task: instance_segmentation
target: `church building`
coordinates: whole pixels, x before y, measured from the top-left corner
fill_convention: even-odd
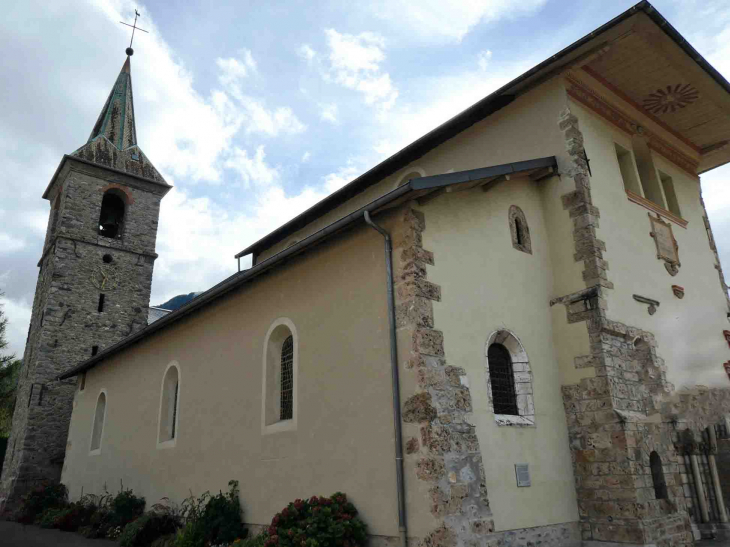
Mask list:
[[[730,301],[701,193],[699,175],[730,161],[730,84],[647,2],[641,2],[441,125],[236,255],[252,264],[152,324],[146,322],[159,202],[169,187],[136,144],[129,57],[87,144],[63,159],[44,196],[52,205],[17,408],[0,490],[5,505],[40,477],[62,480],[73,498],[121,482],[153,503],[166,496],[176,501],[239,480],[245,522],[255,531],[267,525],[277,511],[294,499],[345,491],[367,524],[373,546],[688,546],[701,537],[730,537],[727,504],[730,500]]]

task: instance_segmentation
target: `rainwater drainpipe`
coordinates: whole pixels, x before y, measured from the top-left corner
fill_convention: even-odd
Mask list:
[[[390,338],[390,351],[391,363],[393,414],[394,419],[396,471],[398,506],[398,522],[401,547],[407,547],[407,534],[403,464],[401,416],[399,377],[397,357],[397,346],[393,281],[392,248],[391,237],[383,228],[373,222],[370,217],[369,212],[365,209],[364,214],[365,222],[380,233],[385,239],[385,254],[387,285],[387,298]]]

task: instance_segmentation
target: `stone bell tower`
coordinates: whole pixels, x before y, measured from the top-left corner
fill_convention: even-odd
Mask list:
[[[64,156],[43,195],[50,203],[51,209],[43,251],[38,264],[39,272],[11,431],[0,482],[0,513],[11,513],[16,509],[19,497],[39,483],[59,481],[63,465],[76,381],[58,381],[58,375],[146,326],[154,261],[160,201],[171,188],[137,145],[130,62],[130,47],[127,58],[86,144],[71,154]]]

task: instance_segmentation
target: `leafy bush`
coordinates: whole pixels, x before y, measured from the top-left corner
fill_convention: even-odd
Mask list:
[[[47,509],[36,518],[35,523],[36,524],[43,528],[57,528],[57,521],[61,515],[62,515],[68,510],[64,508],[59,508],[53,507]]]
[[[264,547],[360,547],[365,544],[367,537],[366,525],[357,516],[357,511],[353,504],[349,502],[344,494],[338,492],[327,498],[315,496],[305,501],[299,499],[290,504],[274,517],[266,533]]]
[[[110,508],[113,514],[112,523],[113,525],[122,527],[138,518],[143,514],[145,505],[145,498],[134,495],[132,489],[122,490],[111,500]]]
[[[18,521],[25,524],[30,524],[36,521],[46,510],[53,509],[60,509],[68,506],[68,490],[64,484],[43,484],[35,488],[21,499]]]
[[[229,491],[225,494],[221,492],[217,496],[212,496],[207,492],[198,498],[191,496],[183,502],[181,511],[184,515],[185,526],[178,532],[175,542],[175,547],[201,547],[209,545],[227,544],[237,539],[245,537],[246,531],[242,522],[239,498],[238,481],[231,480],[229,484]]]
[[[252,537],[243,540],[239,542],[233,542],[234,547],[264,547],[268,535],[264,532]]]
[[[121,535],[120,543],[121,547],[149,547],[153,541],[160,537],[168,535],[175,532],[179,526],[179,521],[167,514],[155,512],[148,512],[136,520],[128,524],[124,529]]]

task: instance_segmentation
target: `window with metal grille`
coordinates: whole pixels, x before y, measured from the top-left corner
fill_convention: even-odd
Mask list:
[[[171,438],[174,439],[176,435],[176,428],[177,406],[178,398],[179,382],[175,381],[174,391],[173,408],[172,425]]]
[[[491,387],[493,404],[495,414],[518,415],[517,401],[515,389],[515,383],[510,353],[502,344],[494,343],[489,346],[488,351],[488,355],[489,375]]]
[[[293,418],[293,336],[289,336],[285,340],[282,347],[281,356],[281,386],[280,409],[280,420],[288,420]]]

